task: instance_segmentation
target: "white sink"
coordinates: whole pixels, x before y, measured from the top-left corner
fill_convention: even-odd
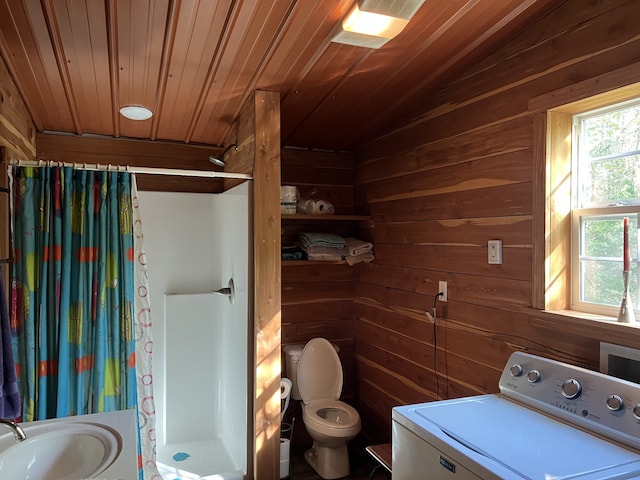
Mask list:
[[[7,428],[7,433],[0,436],[0,477],[10,479],[41,480],[77,480],[96,476],[109,467],[119,454],[122,447],[122,440],[117,432],[102,425],[82,422],[71,422],[67,423],[51,423],[44,425],[22,426],[27,438],[18,444],[12,434]]]

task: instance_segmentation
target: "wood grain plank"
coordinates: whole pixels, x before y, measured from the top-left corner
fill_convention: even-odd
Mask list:
[[[409,198],[377,203],[370,205],[370,214],[375,223],[402,222],[415,220],[424,221],[443,219],[467,219],[479,217],[499,217],[503,215],[532,215],[532,186],[525,183],[512,184],[479,188],[471,190],[450,192],[420,197]]]
[[[7,147],[7,157],[19,159],[32,160],[35,156],[35,128],[27,108],[2,58],[0,58],[0,146]]]
[[[280,102],[278,93],[258,91],[249,100],[253,106],[250,110],[242,109],[255,120],[246,122],[255,125],[255,146],[240,153],[245,155],[249,152],[254,152],[253,167],[254,176],[253,189],[253,277],[255,329],[255,369],[256,388],[254,404],[255,413],[254,474],[256,478],[275,478],[279,477],[280,419],[280,387],[281,357],[280,352],[281,336],[280,217],[273,212],[279,212],[280,148]]]
[[[453,239],[457,245],[485,247],[487,238],[501,239],[504,247],[531,247],[531,238],[530,234],[532,217],[528,216],[504,216],[500,217],[440,220],[414,221],[406,221],[390,223],[377,223],[374,235],[376,245],[385,243],[422,245],[431,244],[451,244]]]
[[[434,170],[447,166],[518,152],[531,150],[531,120],[525,116],[480,128],[453,137],[416,144],[412,147],[399,149],[391,143],[383,143],[363,159],[359,157],[360,161],[357,180],[360,185],[396,177]],[[393,164],[393,169],[388,168]]]
[[[448,245],[391,244],[376,244],[374,265],[412,268],[442,272],[476,274],[503,280],[511,279],[530,282],[532,269],[530,248],[503,248],[503,264],[499,265],[487,264],[488,253],[486,247],[475,247]],[[377,268],[373,266],[369,269]]]
[[[295,286],[297,284],[338,281],[355,281],[355,275],[354,270],[345,264],[321,263],[321,262],[310,264],[299,263],[293,266],[288,266],[282,270],[282,284]],[[313,288],[312,284],[309,288]]]
[[[413,174],[400,177],[391,178],[383,182],[377,182],[367,185],[367,195],[368,203],[373,204],[384,201],[398,200],[445,193],[462,191],[527,182],[531,181],[531,152],[520,152],[482,159],[469,161],[462,164],[449,166],[431,171],[426,175],[417,175]]]
[[[544,260],[544,270],[540,271],[541,264],[537,264],[535,278],[540,284],[539,275],[544,274],[544,309],[559,309],[570,308],[571,256],[571,204],[574,193],[571,178],[573,164],[571,135],[573,130],[573,117],[568,113],[548,112],[545,124],[547,128],[543,133],[545,141],[545,176],[544,183],[539,184],[540,196],[544,190],[544,211],[537,211],[538,217],[544,218],[544,231],[536,230],[537,237],[535,241],[538,246],[546,250],[543,258],[537,257],[538,261]],[[537,208],[543,206],[538,203]]]

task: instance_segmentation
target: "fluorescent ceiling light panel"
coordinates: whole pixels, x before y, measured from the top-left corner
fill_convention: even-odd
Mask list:
[[[409,20],[400,19],[393,17],[372,12],[365,11],[361,11],[357,5],[342,23],[343,30],[350,32],[375,36],[381,36],[389,39],[395,37],[407,24]]]
[[[359,0],[358,3],[359,9],[362,11],[374,12],[383,15],[385,15],[401,19],[410,20],[426,0]]]
[[[140,121],[149,119],[153,114],[150,110],[144,107],[140,106],[125,106],[120,109],[120,113],[125,117],[129,119],[134,120]]]
[[[425,0],[360,0],[343,20],[332,40],[334,42],[369,48],[379,48],[400,33],[405,27],[412,16]]]

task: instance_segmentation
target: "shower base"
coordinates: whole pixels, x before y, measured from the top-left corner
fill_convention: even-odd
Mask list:
[[[164,480],[192,480],[196,479],[211,480],[243,480],[244,472],[236,468],[222,440],[217,438],[212,440],[176,443],[158,446],[157,457],[157,464],[158,470]]]

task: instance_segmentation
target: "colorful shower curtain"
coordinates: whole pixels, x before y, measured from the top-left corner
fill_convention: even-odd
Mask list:
[[[143,418],[140,466],[147,465],[145,476],[140,469],[140,478],[152,478],[155,467],[155,447],[152,436],[154,413],[150,364],[151,344],[149,313],[137,297],[147,292],[143,250],[136,242],[141,239],[141,226],[134,239],[133,226],[132,184],[135,192],[135,177],[126,172],[76,170],[69,167],[49,168],[13,167],[12,172],[12,210],[14,249],[14,263],[12,293],[12,317],[13,343],[23,403],[23,420],[28,421],[82,414],[138,408],[139,418]],[[137,365],[136,357],[141,358],[142,366]],[[138,400],[143,395],[144,407]]]

